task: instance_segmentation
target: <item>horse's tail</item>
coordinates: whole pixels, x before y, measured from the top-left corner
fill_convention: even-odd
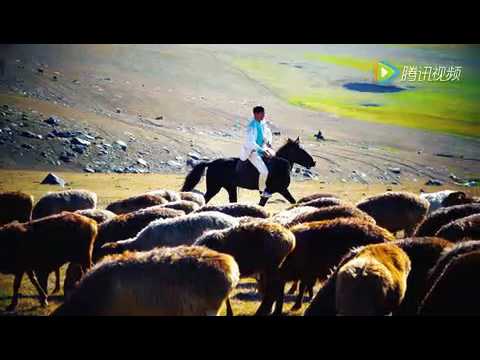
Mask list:
[[[211,162],[207,161],[202,161],[193,167],[193,168],[188,174],[185,179],[184,183],[181,189],[181,191],[192,191],[195,187],[200,181],[204,174],[205,170],[205,168],[209,166]]]

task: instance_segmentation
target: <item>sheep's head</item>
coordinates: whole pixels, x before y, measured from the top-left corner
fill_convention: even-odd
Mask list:
[[[467,204],[470,203],[475,202],[475,199],[469,196],[465,193],[461,191],[451,192],[443,201],[441,206],[446,207],[457,205]]]

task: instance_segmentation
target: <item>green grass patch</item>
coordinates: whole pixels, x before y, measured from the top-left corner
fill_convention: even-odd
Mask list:
[[[239,58],[234,61],[234,65],[240,69],[250,77],[268,88],[275,94],[293,105],[336,114],[351,119],[403,126],[412,128],[476,138],[480,137],[480,107],[477,102],[480,97],[480,75],[476,69],[464,67],[461,82],[400,82],[398,77],[394,83],[400,86],[411,85],[415,88],[395,93],[365,93],[352,91],[342,87],[342,83],[349,80],[343,69],[355,69],[363,73],[372,72],[376,60],[346,56],[341,56],[310,52],[303,54],[306,60],[327,64],[328,71],[318,74],[279,64],[272,59],[262,58]],[[401,70],[405,64],[397,62],[390,62]],[[331,81],[332,74],[337,75],[343,81]],[[363,106],[368,103],[379,104],[375,107]],[[351,81],[360,81],[352,77]],[[327,74],[331,79],[326,80]]]

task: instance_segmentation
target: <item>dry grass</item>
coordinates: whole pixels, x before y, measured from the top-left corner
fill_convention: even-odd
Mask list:
[[[163,188],[172,189],[179,189],[184,179],[184,175],[142,174],[102,174],[62,173],[55,173],[69,182],[65,188],[82,188],[94,191],[99,195],[99,208],[104,208],[109,202],[151,190]],[[334,192],[346,201],[355,202],[366,196],[383,192],[390,188],[394,190],[406,190],[418,193],[423,182],[401,185],[394,185],[388,186],[380,184],[371,185],[355,184],[332,184],[326,185],[316,181],[291,183],[290,190],[296,198],[315,192]],[[10,191],[19,190],[32,194],[37,201],[45,192],[61,190],[60,186],[41,185],[40,183],[47,174],[43,171],[22,171],[0,170],[0,191]],[[63,293],[53,295],[49,299],[49,308],[41,308],[37,299],[35,290],[25,275],[20,291],[21,296],[15,315],[47,315],[57,307],[63,299]],[[253,315],[260,303],[256,292],[254,279],[244,279],[234,292],[232,299],[232,305],[235,315]],[[3,311],[11,302],[13,276],[0,274],[0,315],[7,315]],[[259,199],[258,192],[240,189],[239,194],[239,202],[257,203]],[[274,195],[267,205],[267,209],[272,212],[286,208],[288,204],[278,195]],[[307,300],[299,311],[290,313],[289,310],[293,304],[294,297],[286,295],[284,310],[288,315],[301,315],[308,304]],[[228,202],[227,192],[222,191],[210,203],[219,204]],[[52,273],[49,280],[49,291],[53,291],[55,278]],[[479,196],[479,189],[467,189],[472,195]],[[203,180],[197,189],[205,192],[205,184]],[[429,191],[437,191],[448,187],[430,187]],[[66,266],[61,271],[62,278],[62,285]],[[223,308],[221,314],[226,313]],[[455,188],[453,185],[447,188]]]

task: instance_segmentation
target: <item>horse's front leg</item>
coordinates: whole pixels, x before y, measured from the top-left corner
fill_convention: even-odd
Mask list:
[[[266,202],[267,204],[268,198],[269,197],[261,197],[259,204],[259,206],[263,206],[261,207],[265,206]]]
[[[288,201],[292,204],[295,204],[296,202],[296,201],[291,194],[288,189],[284,189],[280,191],[277,191]]]

